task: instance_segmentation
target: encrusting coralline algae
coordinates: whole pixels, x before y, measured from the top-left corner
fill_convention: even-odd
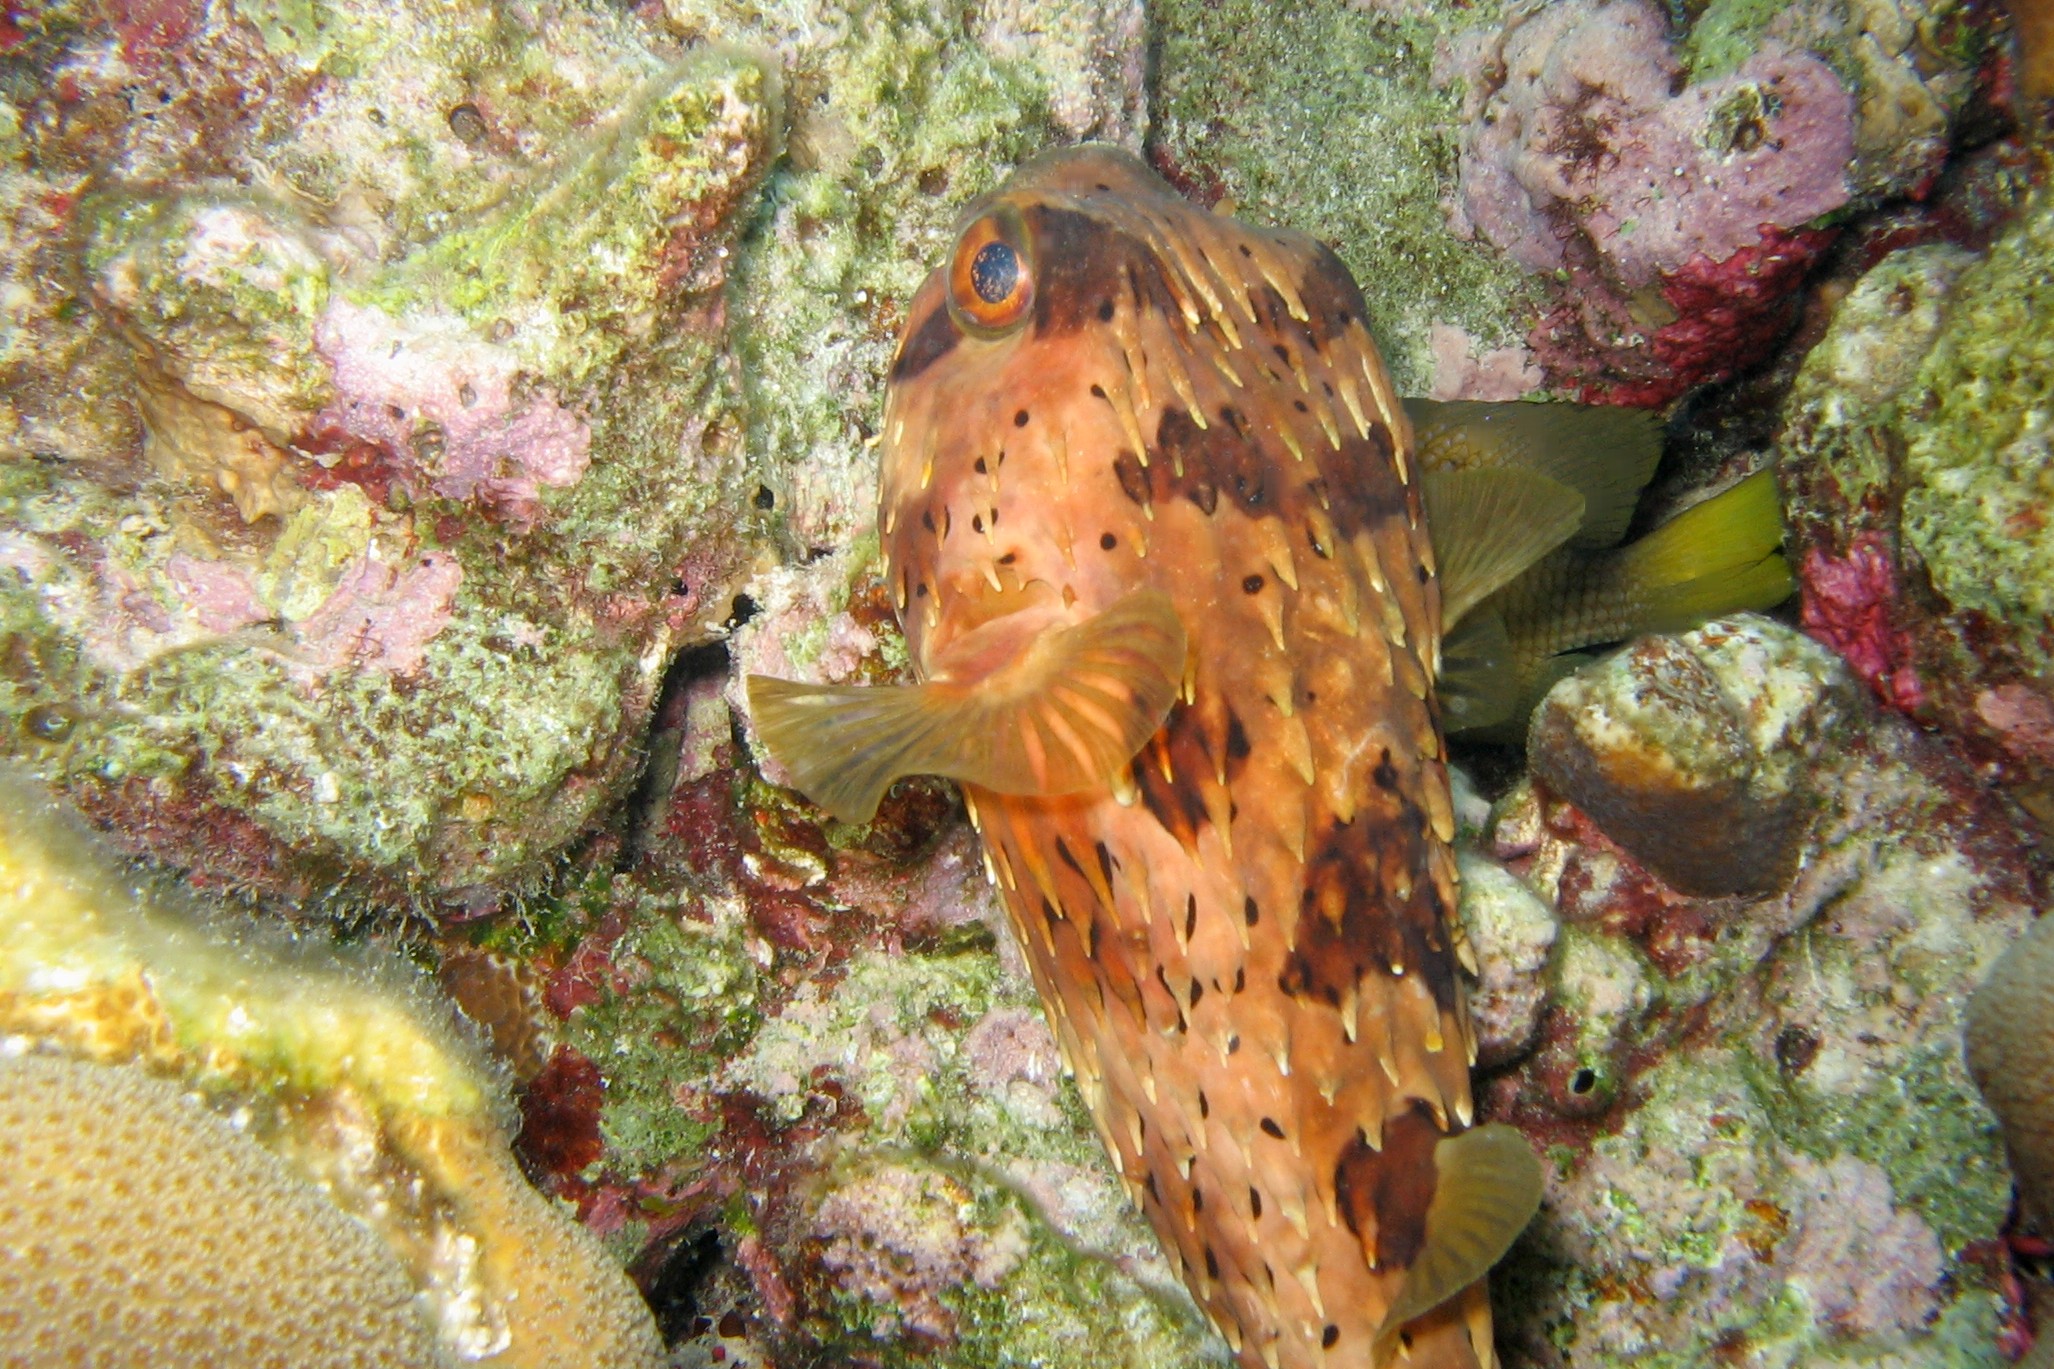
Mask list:
[[[2048,205],[2004,16],[1960,3],[1723,0],[1685,14],[1635,3],[1198,5],[1077,0],[482,9],[349,0],[295,6],[16,4],[0,26],[0,748],[138,852],[301,927],[334,923],[402,946],[484,1025],[517,1072],[514,1155],[643,1291],[677,1364],[1159,1365],[1226,1361],[1100,1156],[947,785],[903,782],[870,824],[837,824],[769,781],[738,683],[748,671],[884,684],[906,668],[870,525],[884,372],[908,303],[967,204],[1044,146],[1098,137],[1141,151],[1188,196],[1329,241],[1356,275],[1400,393],[1450,398],[1586,397],[1663,408],[1672,439],[1639,533],[1701,490],[1772,461],[1803,596],[1795,608],[1653,640],[1569,683],[1541,711],[1532,753],[1458,748],[1489,801],[1456,802],[1466,918],[1478,953],[1479,1116],[1522,1127],[1549,1170],[1541,1216],[1494,1276],[1501,1358],[1513,1366],[1998,1364],[2028,1341],[2002,1148],[1960,1061],[1966,995],[2036,910],[2054,705],[2044,681],[2042,285]],[[55,1047],[48,1025],[9,1026],[9,1052]],[[1738,829],[1760,839],[1730,861],[1702,857]],[[83,941],[22,953],[45,973]],[[164,987],[183,958],[135,960]]]

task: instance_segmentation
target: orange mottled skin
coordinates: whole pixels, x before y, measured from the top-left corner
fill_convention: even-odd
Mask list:
[[[1115,790],[1035,799],[964,787],[1016,932],[1107,1150],[1197,1298],[1248,1367],[1371,1366],[1373,1340],[1421,1244],[1440,1138],[1469,1124],[1471,1038],[1459,973],[1449,785],[1433,693],[1441,610],[1404,416],[1366,331],[1360,292],[1332,252],[1299,234],[1253,228],[1191,207],[1126,153],[1085,147],[1043,157],[971,215],[1016,211],[1034,247],[1033,317],[996,337],[966,333],[946,309],[947,267],[913,299],[887,402],[881,509],[888,575],[915,660],[928,668],[967,629],[1017,611],[1025,622],[1079,622],[1144,586],[1170,594],[1190,640],[1184,695]],[[1407,1327],[1404,1363],[1432,1368],[1491,1363],[1489,1306],[1480,1281]]]

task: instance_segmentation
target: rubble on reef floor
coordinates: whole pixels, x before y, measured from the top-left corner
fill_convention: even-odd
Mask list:
[[[1494,1277],[1502,1359],[1514,1368],[1998,1364],[2033,1339],[2032,1232],[2013,1225],[2006,1152],[1961,1059],[1967,997],[2045,902],[2043,841],[2054,828],[2054,577],[2046,519],[2054,197],[2033,107],[2045,22],[1960,0],[1206,3],[1189,0],[668,0],[636,6],[33,0],[0,8],[0,753],[121,844],[197,886],[196,902],[53,822],[25,780],[0,789],[0,1055],[151,1071],[254,1154],[282,1156],[292,1197],[372,1219],[392,1264],[361,1286],[428,1288],[438,1354],[568,1363],[527,1307],[579,1305],[580,1359],[687,1366],[1142,1366],[1229,1363],[1107,1165],[1036,1004],[953,789],[909,780],[860,828],[805,805],[754,743],[743,674],[880,683],[907,668],[871,533],[883,378],[905,307],[967,204],[1044,145],[1097,137],[1136,149],[1189,196],[1329,241],[1357,275],[1400,390],[1444,398],[1577,398],[1668,410],[1672,445],[1643,524],[1733,469],[1777,468],[1800,602],[1631,644],[1559,684],[1519,753],[1456,751],[1489,795],[1459,804],[1483,1116],[1523,1127],[1549,1163],[1543,1212]],[[2008,1117],[2039,1104],[2031,1073],[1985,1085]],[[386,1259],[306,1239],[358,1273]]]

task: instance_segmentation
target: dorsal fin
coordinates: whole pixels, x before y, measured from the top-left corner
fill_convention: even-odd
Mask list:
[[[1476,604],[1505,586],[1575,533],[1586,512],[1582,494],[1557,480],[1532,471],[1505,467],[1426,470],[1421,476],[1421,492],[1441,583],[1443,632],[1451,631]]]
[[[1436,1186],[1426,1213],[1424,1242],[1387,1314],[1372,1346],[1371,1363],[1379,1369],[1390,1364],[1403,1326],[1437,1306],[1483,1276],[1508,1249],[1539,1208],[1543,1179],[1540,1163],[1524,1137],[1510,1126],[1492,1123],[1440,1140],[1435,1147]]]
[[[1143,588],[1081,623],[1046,628],[995,652],[988,646],[955,654],[972,667],[923,684],[867,687],[803,684],[751,675],[747,682],[751,713],[763,741],[808,796],[845,822],[868,821],[891,782],[908,775],[939,774],[1002,793],[1055,795],[1108,786],[1161,725],[1177,693],[1186,665],[1186,634],[1166,593]]]
[[[1448,401],[1407,399],[1403,402],[1414,426],[1417,457],[1421,469],[1522,469],[1568,485],[1584,497],[1583,523],[1569,543],[1582,549],[1614,546],[1625,533],[1640,494],[1661,456],[1663,427],[1659,416],[1646,410],[1564,403]]]

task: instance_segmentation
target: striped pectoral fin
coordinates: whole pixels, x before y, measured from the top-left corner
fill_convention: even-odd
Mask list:
[[[1444,630],[1452,630],[1472,608],[1520,575],[1575,534],[1586,510],[1584,497],[1572,487],[1542,474],[1513,468],[1429,470],[1422,477],[1422,495],[1441,580]]]
[[[1437,1184],[1426,1213],[1424,1241],[1378,1333],[1371,1363],[1380,1367],[1390,1363],[1404,1324],[1430,1311],[1482,1277],[1501,1258],[1538,1210],[1542,1187],[1542,1166],[1522,1134],[1502,1124],[1486,1124],[1437,1142],[1433,1153]]]
[[[1056,795],[1109,786],[1161,725],[1175,699],[1185,668],[1186,635],[1167,594],[1139,589],[1090,619],[1026,634],[990,633],[940,662],[945,676],[924,684],[878,687],[809,685],[751,675],[747,683],[751,712],[760,735],[803,792],[843,821],[868,821],[891,782],[908,775],[938,774],[1011,795]]]

